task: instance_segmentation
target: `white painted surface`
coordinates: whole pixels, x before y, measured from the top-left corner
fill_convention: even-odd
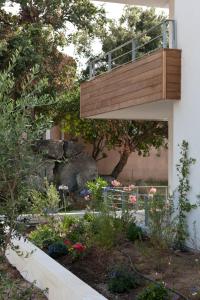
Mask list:
[[[189,142],[190,152],[190,156],[197,159],[196,165],[191,168],[191,173],[190,180],[192,188],[189,198],[192,203],[196,203],[198,194],[200,194],[200,113],[200,42],[199,38],[200,28],[200,0],[175,0],[175,5],[174,12],[177,23],[178,48],[182,49],[182,89],[181,87],[182,98],[180,102],[174,104],[174,109],[173,113],[174,117],[173,134],[173,162],[174,160],[173,169],[173,187],[177,187],[178,180],[176,174],[176,170],[175,166],[179,157],[179,150],[178,145],[184,139]],[[191,238],[194,238],[194,228],[193,223],[196,222],[196,232],[197,238],[195,243],[200,247],[200,206],[189,215],[188,221]]]
[[[14,246],[19,246],[19,250],[23,252],[24,255],[19,255],[13,250],[7,250],[6,255],[9,262],[18,269],[21,274],[27,281],[32,282],[36,281],[36,286],[43,290],[48,288],[48,299],[51,300],[106,300],[106,298],[93,289],[88,285],[81,280],[50,257],[30,242],[23,239],[14,239],[13,242]],[[25,257],[28,252],[29,256]],[[32,254],[29,253],[33,252]]]
[[[173,109],[173,102],[176,100],[168,100],[170,101],[165,100],[163,101],[157,101],[152,103],[134,106],[105,113],[97,115],[89,118],[102,119],[125,119],[144,120],[165,120],[167,121],[171,117]]]
[[[163,8],[167,8],[169,4],[169,0],[94,0],[96,1],[107,2],[120,3],[125,4],[129,4],[143,6],[158,7]]]

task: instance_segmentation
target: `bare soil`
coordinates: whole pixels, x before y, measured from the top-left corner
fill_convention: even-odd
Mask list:
[[[15,300],[16,298],[21,300],[20,293],[21,295],[25,292],[24,291],[30,288],[31,288],[31,295],[27,296],[27,299],[26,299],[26,295],[23,299],[27,300],[43,300],[47,299],[41,291],[36,288],[31,286],[31,284],[24,280],[16,268],[12,267],[6,260],[1,257],[0,258],[0,275],[3,276],[5,275],[7,279],[8,284],[7,282],[6,288],[2,281],[0,281],[0,300]],[[14,286],[15,288],[12,287]]]
[[[122,265],[130,266],[130,260],[140,273],[156,281],[165,283],[169,287],[176,290],[185,296],[189,300],[200,300],[200,254],[189,252],[182,252],[170,250],[155,249],[148,240],[133,243],[126,241],[114,249],[108,250],[104,250],[97,248],[90,249],[83,258],[73,262],[67,255],[58,259],[60,263],[84,281],[101,293],[110,300],[115,300],[119,299],[124,300],[132,300],[136,299],[136,295],[150,282],[146,281],[142,281],[142,286],[125,294],[113,294],[108,291],[107,284],[109,272],[113,266]],[[177,300],[182,298],[174,294],[171,298]]]

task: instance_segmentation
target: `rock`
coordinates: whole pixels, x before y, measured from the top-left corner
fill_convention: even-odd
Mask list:
[[[64,151],[64,157],[67,158],[72,158],[78,155],[83,152],[84,148],[85,147],[81,144],[70,141],[64,141],[63,149]]]
[[[42,141],[39,141],[36,147],[37,148],[36,150],[40,152],[43,152],[45,157],[58,160],[63,158],[64,152],[63,148],[64,142],[62,141],[44,140],[40,140]]]
[[[55,181],[57,186],[63,185],[68,186],[70,192],[75,192],[75,191],[83,189],[87,181],[95,179],[98,175],[98,173],[96,163],[94,159],[87,154],[86,153],[82,153],[66,162],[64,162],[58,163],[54,171],[55,173]]]

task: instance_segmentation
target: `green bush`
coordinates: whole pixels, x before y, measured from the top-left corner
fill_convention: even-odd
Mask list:
[[[61,234],[67,234],[67,233],[70,229],[71,226],[77,224],[79,222],[79,218],[74,216],[64,216],[63,220],[60,222],[59,227],[59,228],[61,232]]]
[[[91,181],[87,182],[87,187],[89,190],[91,194],[92,203],[91,204],[92,208],[94,208],[98,210],[100,209],[103,203],[103,188],[108,186],[108,185],[107,181],[100,177],[98,177],[95,181]]]
[[[103,214],[98,215],[91,224],[91,229],[92,235],[91,239],[92,243],[93,243],[101,247],[106,248],[108,249],[113,247],[118,241],[123,234],[123,227],[120,219],[117,219],[105,213],[101,213]]]
[[[68,253],[68,249],[66,245],[62,242],[57,242],[55,243],[54,243],[50,245],[49,244],[48,251],[48,255],[52,257],[53,258],[57,258],[61,256],[66,255]]]
[[[95,215],[94,213],[85,213],[84,217],[83,217],[85,221],[89,222],[90,223],[94,221],[96,216]]]
[[[159,284],[152,284],[147,287],[137,298],[137,300],[170,300],[171,298],[168,291],[164,286],[165,285],[161,284],[157,283]]]
[[[117,267],[111,272],[110,277],[108,283],[109,292],[110,291],[113,293],[122,293],[127,292],[131,289],[136,288],[139,284],[138,279],[135,274],[124,267]]]
[[[59,240],[59,236],[56,234],[55,230],[48,225],[44,224],[46,225],[40,225],[33,231],[29,234],[29,239],[37,246],[41,248],[43,248],[47,247],[51,244]]]
[[[130,223],[127,230],[127,237],[130,241],[134,241],[138,239],[142,239],[143,233],[141,228],[134,223]]]

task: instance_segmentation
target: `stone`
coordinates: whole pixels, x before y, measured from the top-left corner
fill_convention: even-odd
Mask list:
[[[87,181],[95,179],[98,175],[97,167],[95,161],[92,157],[85,153],[82,153],[71,159],[66,162],[57,163],[55,170],[54,168],[56,186],[57,184],[58,188],[61,185],[68,186],[70,192],[74,192],[79,191],[84,188]]]
[[[64,157],[67,158],[72,158],[78,155],[84,151],[84,146],[82,144],[73,142],[71,141],[64,141],[63,147],[64,153]]]
[[[63,148],[64,142],[62,141],[44,140],[40,140],[42,141],[39,141],[36,147],[38,152],[43,152],[45,157],[49,157],[47,158],[58,160],[63,158],[64,152]]]

